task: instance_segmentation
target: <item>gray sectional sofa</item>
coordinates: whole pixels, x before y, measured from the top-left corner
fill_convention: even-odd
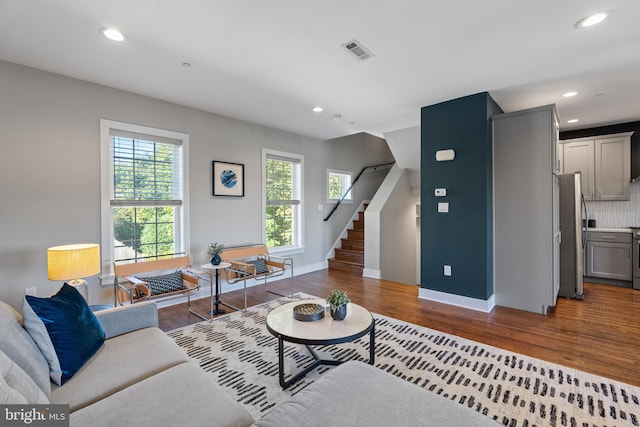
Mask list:
[[[142,303],[95,313],[107,338],[97,353],[69,380],[60,387],[50,382],[47,362],[21,324],[21,315],[0,301],[0,406],[13,403],[32,404],[64,403],[69,405],[71,426],[228,426],[325,426],[330,425],[367,426],[497,426],[496,422],[472,410],[395,377],[376,368],[360,362],[348,362],[333,369],[317,381],[273,409],[259,420],[254,420],[249,413],[187,357],[183,351],[157,327],[157,308],[153,302]]]

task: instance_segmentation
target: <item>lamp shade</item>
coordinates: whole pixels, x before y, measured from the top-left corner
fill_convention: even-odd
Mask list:
[[[48,280],[61,280],[78,279],[94,275],[100,273],[100,248],[98,244],[73,244],[48,248],[47,252],[48,264]]]

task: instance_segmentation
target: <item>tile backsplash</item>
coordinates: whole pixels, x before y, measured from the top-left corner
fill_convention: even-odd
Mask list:
[[[633,182],[630,186],[630,201],[587,201],[588,218],[596,220],[596,226],[600,228],[619,228],[633,226],[640,227],[640,182]]]

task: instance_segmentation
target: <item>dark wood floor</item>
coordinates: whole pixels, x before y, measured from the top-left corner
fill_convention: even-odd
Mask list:
[[[374,312],[541,359],[635,385],[640,387],[640,291],[604,285],[585,284],[585,300],[581,301],[559,298],[557,306],[546,316],[497,306],[490,314],[428,301],[417,297],[418,287],[325,270],[295,277],[295,290],[324,298],[333,288],[346,289],[352,301]],[[186,311],[186,303],[159,309],[160,327],[166,331],[202,320]],[[275,295],[264,292],[264,286],[260,285],[248,289],[248,306],[274,299]],[[242,290],[223,294],[223,301],[239,306],[242,302]],[[284,280],[268,285],[286,294],[291,283]],[[209,298],[205,298],[192,303],[201,313],[208,310]]]

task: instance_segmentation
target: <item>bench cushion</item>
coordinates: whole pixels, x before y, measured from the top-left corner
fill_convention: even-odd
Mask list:
[[[168,274],[153,276],[137,276],[135,277],[147,283],[153,296],[176,291],[186,289],[182,276],[182,271],[176,271]]]

